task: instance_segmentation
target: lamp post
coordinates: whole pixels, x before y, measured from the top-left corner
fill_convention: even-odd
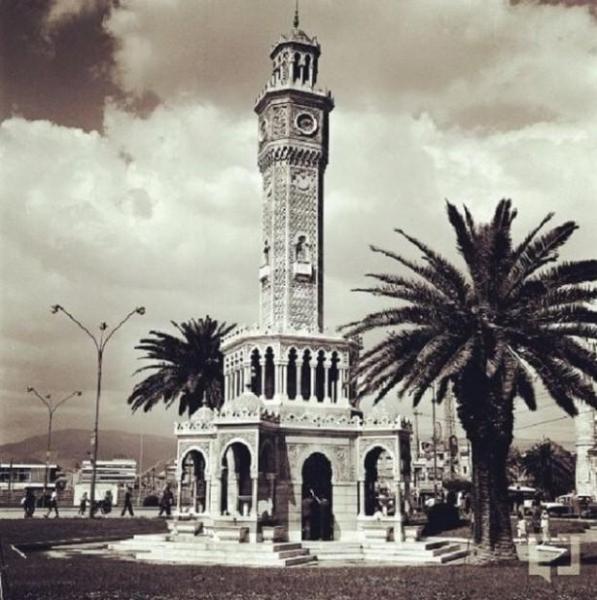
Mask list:
[[[46,460],[44,480],[44,497],[47,491],[49,475],[49,466],[51,449],[53,417],[56,410],[74,396],[82,396],[82,391],[75,391],[60,400],[55,405],[51,399],[51,393],[44,396],[42,396],[34,387],[30,386],[26,388],[28,393],[32,393],[45,405],[48,410],[48,430],[46,456]]]
[[[60,305],[57,304],[50,307],[53,314],[60,312],[64,313],[69,319],[90,337],[94,344],[97,352],[97,375],[96,398],[93,443],[92,468],[92,476],[90,490],[90,519],[94,516],[96,478],[97,465],[98,445],[99,408],[100,406],[102,375],[103,359],[106,346],[115,333],[135,314],[145,315],[145,307],[138,307],[129,312],[116,326],[110,329],[106,323],[102,322],[99,327],[99,336],[95,335],[69,312]]]

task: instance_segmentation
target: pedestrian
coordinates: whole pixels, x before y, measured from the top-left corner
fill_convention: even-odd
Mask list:
[[[103,515],[107,515],[111,512],[113,503],[113,498],[111,490],[107,490],[104,495],[101,505],[101,511]]]
[[[56,489],[54,489],[51,494],[50,497],[46,514],[43,517],[48,518],[53,510],[55,514],[55,518],[59,518],[58,503],[58,497]]]
[[[128,510],[129,515],[134,517],[134,513],[132,503],[132,491],[130,487],[127,487],[124,497],[124,501],[121,516],[122,518]]]
[[[545,508],[541,514],[540,525],[541,525],[542,541],[543,544],[550,542],[550,517],[548,512]]]
[[[86,515],[87,508],[88,502],[88,495],[85,491],[81,497],[79,507],[79,515],[84,516]]]
[[[471,496],[469,492],[467,492],[464,497],[464,510],[467,516],[471,513],[472,503]]]
[[[302,540],[311,540],[311,522],[313,510],[313,505],[314,501],[312,496],[308,495],[303,498],[301,507],[302,525]]]
[[[538,535],[541,533],[541,508],[538,503],[534,503],[533,506],[531,516],[531,527],[533,534]]]
[[[167,518],[171,516],[171,508],[174,501],[174,497],[172,492],[170,488],[170,484],[166,484],[160,500],[160,508],[159,512],[158,517],[160,517],[165,513]]]
[[[34,514],[35,510],[36,502],[36,498],[34,492],[30,487],[25,490],[25,495],[21,501],[24,511],[24,518],[32,518]]]
[[[524,504],[524,495],[519,484],[518,486],[517,484],[516,489],[514,496],[514,504],[513,508],[514,510],[514,514],[518,514],[519,510]]]
[[[527,541],[527,525],[524,514],[524,513],[521,507],[518,511],[517,532],[517,536],[520,541]]]

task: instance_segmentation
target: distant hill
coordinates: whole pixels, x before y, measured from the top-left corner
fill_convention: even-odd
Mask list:
[[[53,432],[52,439],[52,461],[58,464],[65,469],[72,469],[77,464],[89,458],[91,434],[89,430],[77,429],[65,429]],[[141,447],[141,436],[133,432],[109,431],[100,431],[99,448],[99,458],[106,460],[117,458],[130,458],[139,460]],[[0,462],[45,462],[45,454],[47,443],[47,435],[36,435],[15,443],[0,445]],[[164,436],[143,434],[143,468],[146,469],[159,462],[176,457],[176,439]]]

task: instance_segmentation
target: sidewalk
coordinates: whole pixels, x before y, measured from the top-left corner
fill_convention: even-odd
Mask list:
[[[0,519],[23,519],[24,512],[22,508],[18,507],[14,508],[0,507]],[[134,516],[145,518],[158,518],[159,507],[134,507]],[[58,509],[61,518],[81,518],[78,513],[78,508],[70,506],[60,506],[59,504]],[[115,506],[108,515],[102,515],[98,513],[97,518],[132,518],[129,516],[121,517],[120,514],[123,507]],[[43,519],[46,512],[46,508],[36,508],[33,519]],[[49,519],[54,519],[53,514]]]

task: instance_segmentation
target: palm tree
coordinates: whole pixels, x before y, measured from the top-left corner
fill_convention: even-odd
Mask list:
[[[191,320],[180,325],[172,321],[182,338],[158,331],[150,331],[151,337],[141,339],[135,348],[146,352],[142,359],[158,361],[137,370],[135,374],[149,370],[154,371],[142,381],[135,385],[134,389],[127,401],[134,411],[142,407],[146,413],[162,400],[168,407],[177,400],[179,401],[179,414],[193,414],[200,406],[205,405],[211,408],[219,408],[222,402],[224,381],[223,368],[223,357],[220,347],[222,338],[234,329],[236,325],[221,324],[207,316],[205,319]]]
[[[522,455],[520,451],[517,447],[512,446],[509,451],[506,463],[506,467],[507,477],[510,485],[516,484],[520,484],[525,476],[525,472],[522,463]]]
[[[553,499],[560,495],[570,492],[574,487],[574,472],[575,464],[572,454],[559,445],[548,439],[534,445],[520,458],[522,466],[531,479],[534,486],[542,491],[549,499]]]
[[[447,212],[467,271],[462,271],[425,244],[400,230],[395,230],[422,253],[422,264],[373,246],[372,250],[387,256],[418,276],[414,278],[399,274],[369,274],[378,283],[373,287],[359,290],[399,301],[398,305],[366,316],[343,327],[350,336],[381,328],[392,328],[386,337],[361,356],[359,394],[375,394],[377,401],[396,388],[400,397],[409,392],[416,407],[430,387],[435,385],[440,403],[451,387],[456,399],[457,413],[471,445],[473,459],[474,515],[474,539],[480,560],[495,560],[514,556],[508,505],[506,462],[513,437],[513,409],[515,397],[520,397],[532,411],[536,409],[533,374],[539,377],[550,396],[570,416],[576,415],[575,398],[597,407],[597,397],[589,380],[597,378],[597,357],[589,348],[586,339],[597,339],[597,313],[588,304],[597,297],[597,288],[582,285],[597,280],[597,260],[587,260],[555,264],[557,252],[578,227],[571,221],[542,232],[554,214],[549,214],[516,246],[511,241],[511,224],[516,215],[509,200],[501,200],[490,223],[477,224],[465,206],[463,213],[447,202]]]

